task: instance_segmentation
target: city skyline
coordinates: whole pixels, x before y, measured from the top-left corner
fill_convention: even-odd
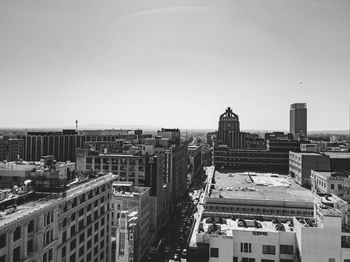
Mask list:
[[[200,1],[166,1],[152,0],[145,3],[139,0],[131,3],[119,1],[50,1],[34,0],[24,3],[18,0],[0,2],[0,31],[2,38],[0,42],[0,88],[2,100],[0,110],[3,114],[0,127],[43,128],[73,127],[77,118],[81,126],[97,125],[102,126],[150,126],[177,127],[181,129],[217,129],[218,121],[217,117],[225,108],[230,107],[239,115],[242,130],[289,130],[289,106],[293,103],[308,103],[308,130],[347,130],[349,125],[349,100],[350,36],[348,30],[350,22],[348,1],[308,1],[298,2],[276,1],[222,1],[213,3]]]

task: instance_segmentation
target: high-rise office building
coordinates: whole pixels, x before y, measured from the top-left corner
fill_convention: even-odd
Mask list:
[[[222,145],[226,145],[231,148],[238,149],[244,148],[245,146],[245,137],[246,133],[240,132],[240,124],[238,115],[234,113],[230,107],[228,107],[224,113],[220,115],[218,126],[218,137],[217,135],[218,144]]]
[[[307,110],[306,103],[295,103],[290,105],[290,132],[295,140],[306,140],[307,138]]]

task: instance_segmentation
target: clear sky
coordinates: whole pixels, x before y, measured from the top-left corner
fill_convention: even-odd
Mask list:
[[[217,128],[218,117],[229,105],[239,115],[242,129],[289,130],[289,104],[297,102],[306,102],[308,107],[308,130],[331,130],[348,129],[350,98],[350,0],[326,0],[161,0],[0,0],[0,110],[1,114],[0,127],[45,127],[74,126],[76,118],[83,125],[97,124],[108,128],[118,125],[142,125],[187,128]]]

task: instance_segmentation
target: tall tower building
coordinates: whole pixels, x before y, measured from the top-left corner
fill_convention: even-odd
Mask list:
[[[295,140],[306,140],[307,138],[307,110],[306,103],[295,103],[290,105],[290,132]]]
[[[244,148],[245,142],[245,133],[241,132],[240,131],[240,124],[238,115],[234,113],[230,107],[228,107],[224,113],[220,115],[218,127],[218,135],[217,139],[219,145],[226,145],[230,147],[230,148],[241,149],[239,148]]]

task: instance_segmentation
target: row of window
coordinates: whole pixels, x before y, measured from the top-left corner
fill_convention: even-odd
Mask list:
[[[222,206],[214,206],[208,205],[207,207],[206,205],[206,210],[211,211],[233,212],[244,212],[259,213],[263,213],[263,214],[267,213],[283,215],[296,215],[313,216],[313,212],[312,210],[308,211],[293,210],[283,209],[284,210],[279,209],[275,209],[255,208],[250,208],[246,207],[240,208],[242,207]]]
[[[276,246],[274,245],[262,245],[262,254],[273,255],[277,254],[276,253]],[[282,254],[293,255],[294,253],[294,249],[293,245],[280,245],[280,252],[278,253]],[[240,252],[243,253],[252,253],[252,244],[250,243],[245,243],[241,242],[240,245]],[[219,257],[219,248],[210,248],[210,256],[213,257]]]
[[[13,243],[21,238],[22,227],[20,226],[16,228],[13,233]],[[5,247],[7,244],[7,233],[3,233],[5,234],[0,235],[0,249]],[[32,220],[28,223],[27,228],[27,233],[29,234],[33,232],[34,232],[34,220]]]

